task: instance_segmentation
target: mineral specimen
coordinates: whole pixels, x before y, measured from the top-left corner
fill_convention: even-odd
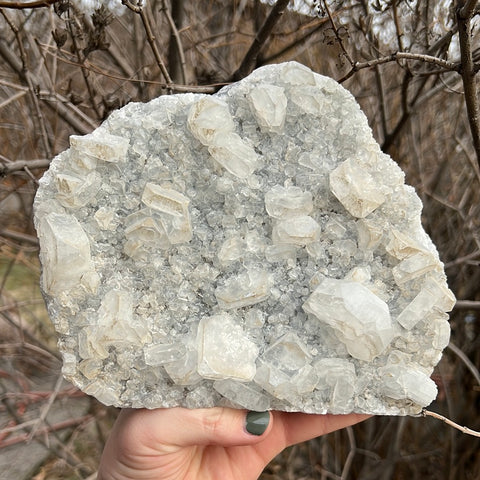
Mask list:
[[[83,137],[71,136],[70,149],[56,157],[41,181],[35,201],[35,219],[41,245],[42,289],[59,337],[66,378],[104,403],[125,407],[204,407],[221,405],[258,410],[272,409],[324,413],[416,414],[436,397],[436,386],[429,377],[449,339],[448,315],[454,303],[435,247],[420,225],[421,203],[411,187],[405,185],[402,171],[375,143],[365,117],[351,95],[335,82],[293,62],[261,68],[240,82],[227,86],[212,96],[190,94],[163,96],[145,104],[132,103],[112,114],[96,131]]]

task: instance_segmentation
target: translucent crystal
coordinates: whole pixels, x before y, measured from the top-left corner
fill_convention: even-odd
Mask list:
[[[304,304],[303,309],[334,329],[337,336],[346,346],[349,353],[355,358],[366,361],[371,361],[385,350],[393,338],[394,332],[387,304],[361,284],[344,280],[324,279],[321,283],[313,292]]]
[[[272,234],[272,239],[274,243],[281,244],[283,243],[303,246],[316,241],[319,237],[321,229],[319,224],[311,217],[306,215],[302,215],[294,218],[290,218],[280,221],[274,226]]]
[[[241,383],[228,379],[223,380],[214,381],[213,388],[223,396],[242,408],[246,408],[255,411],[265,411],[270,409],[270,399],[260,388],[256,388],[249,384]]]
[[[226,280],[223,286],[219,286],[215,291],[215,295],[220,306],[224,309],[232,309],[260,303],[267,299],[270,294],[270,289],[273,283],[270,275],[266,272],[262,270],[249,270]]]
[[[421,405],[428,405],[434,400],[437,394],[437,388],[434,382],[421,371],[416,369],[399,365],[388,365],[380,369],[382,381],[381,386],[383,392],[386,396],[395,400],[410,400],[416,404]]]
[[[267,213],[274,218],[281,219],[293,217],[301,215],[308,215],[313,211],[312,194],[309,192],[305,192],[298,187],[284,187],[276,185],[265,194],[265,205]]]
[[[188,119],[188,126],[192,134],[204,145],[209,146],[215,144],[217,138],[233,132],[234,130],[234,123],[227,104],[220,100],[213,97],[204,97],[194,103],[189,112]]]
[[[94,199],[101,186],[101,176],[95,172],[90,172],[87,176],[82,178],[69,174],[59,174],[56,176],[57,188],[58,192],[57,197],[58,200],[64,207],[77,208],[87,205],[90,201]]]
[[[254,149],[247,143],[243,140],[235,133],[227,134],[216,137],[214,143],[211,144],[208,149],[214,160],[220,164],[224,168],[232,174],[241,179],[245,179],[257,169],[259,162],[258,156]]]
[[[355,386],[357,381],[355,367],[353,363],[346,359],[340,358],[325,358],[315,362],[314,367],[318,376],[318,381],[317,388],[326,392],[330,400],[335,407],[334,413],[340,414],[349,412],[353,409],[354,403]]]
[[[198,372],[203,378],[212,379],[234,379],[242,381],[251,381],[256,373],[256,366],[255,362],[258,355],[258,347],[248,339],[242,329],[229,314],[223,313],[211,317],[203,318],[199,323],[197,340],[198,350]]]
[[[42,286],[45,292],[51,295],[56,295],[85,284],[85,279],[90,274],[98,279],[98,276],[95,271],[90,252],[90,242],[82,227],[76,218],[70,215],[52,212],[43,218],[41,226],[45,246],[41,253],[41,259],[43,267],[43,273]],[[89,280],[89,285],[95,286],[95,278]]]
[[[83,136],[70,135],[70,144],[73,150],[78,152],[79,155],[83,154],[102,161],[115,163],[124,160],[129,146],[129,140],[125,138],[116,135],[112,135],[105,132],[100,135],[96,135],[95,133]]]
[[[250,104],[258,123],[264,131],[281,132],[283,128],[285,119],[287,104],[287,99],[284,93],[284,88],[273,85],[261,85],[254,88],[249,92],[248,96]]]
[[[330,186],[333,193],[351,215],[358,218],[363,218],[372,212],[382,204],[386,198],[387,188],[380,188],[366,169],[355,163],[353,159],[348,159],[338,166],[330,175]]]
[[[428,278],[418,295],[414,298],[400,314],[397,318],[397,322],[407,329],[412,329],[418,322],[426,317],[435,307],[439,311],[450,311],[453,307],[455,303],[455,298],[452,293],[442,284],[437,281],[433,278]]]
[[[155,344],[148,346],[144,348],[145,363],[148,365],[155,366],[167,364],[177,360],[182,357],[186,354],[186,349],[184,345],[179,343],[170,343],[166,344]]]

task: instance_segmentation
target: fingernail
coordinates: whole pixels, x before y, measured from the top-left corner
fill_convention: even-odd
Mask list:
[[[268,411],[264,412],[259,412],[249,411],[246,417],[246,429],[248,433],[259,436],[263,434],[267,428],[270,420],[270,415]]]

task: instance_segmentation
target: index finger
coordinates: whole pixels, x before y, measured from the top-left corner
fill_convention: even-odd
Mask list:
[[[299,413],[297,412],[290,413],[284,412],[273,412],[274,416],[273,429],[270,435],[278,435],[285,443],[285,447],[311,439],[355,424],[370,418],[373,415],[352,413],[343,415],[324,414],[324,415]]]

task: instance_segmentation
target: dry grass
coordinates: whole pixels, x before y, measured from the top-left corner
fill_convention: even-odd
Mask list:
[[[61,12],[63,1],[52,7],[29,11],[3,9],[0,19],[0,260],[0,384],[13,387],[0,393],[0,411],[10,414],[9,425],[0,425],[0,447],[32,431],[32,423],[14,431],[11,427],[22,424],[22,408],[40,402],[46,409],[52,394],[73,399],[80,394],[69,388],[40,397],[32,394],[30,378],[47,373],[58,375],[60,368],[54,334],[42,304],[38,284],[37,244],[32,222],[32,201],[37,181],[52,156],[66,148],[69,135],[91,132],[112,110],[132,101],[146,101],[169,90],[213,91],[231,78],[270,10],[257,2],[206,0],[199,2],[184,1],[184,16],[174,15],[183,52],[180,58],[164,7],[168,2],[149,0],[146,14],[155,35],[154,41],[173,83],[166,82],[140,16],[130,11],[118,19],[101,12],[93,21],[71,8]],[[408,183],[415,186],[424,203],[424,225],[435,242],[446,267],[450,286],[459,299],[480,302],[480,173],[466,114],[462,80],[456,71],[439,73],[423,62],[397,61],[358,71],[345,82],[361,104],[380,143],[406,171]],[[403,418],[377,417],[360,425],[287,449],[267,467],[261,479],[456,479],[480,479],[479,440],[461,433],[432,418]],[[286,12],[271,32],[256,64],[295,59],[326,75],[341,79],[351,68],[348,58],[361,62],[400,50],[397,39],[386,45],[377,38],[369,16],[358,14],[365,1],[337,2],[342,6],[330,10],[338,32],[337,36],[328,17],[310,18]],[[479,406],[479,384],[474,374],[480,364],[478,303],[454,310],[451,317],[453,350],[448,348],[434,376],[439,388],[439,398],[430,408],[476,430],[480,429]],[[93,479],[103,443],[117,412],[92,400],[86,418],[72,419],[73,427],[67,441],[50,444],[51,455],[37,470],[33,479]],[[418,53],[425,53],[441,36],[432,31],[432,12],[419,0],[419,10],[409,23]],[[444,47],[431,53],[444,59]],[[35,441],[45,441],[45,435],[37,435]],[[472,37],[474,48],[479,38]]]

